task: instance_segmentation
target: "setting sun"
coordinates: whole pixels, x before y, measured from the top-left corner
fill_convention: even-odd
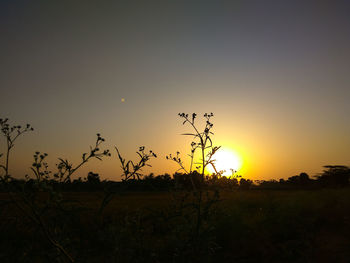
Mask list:
[[[218,150],[218,151],[214,156],[216,170],[219,172],[219,171],[223,171],[223,175],[227,176],[231,176],[233,172],[232,170],[237,171],[241,170],[242,164],[242,159],[234,150],[222,148]],[[215,172],[212,166],[208,166],[208,169],[207,169],[209,173],[213,173]]]

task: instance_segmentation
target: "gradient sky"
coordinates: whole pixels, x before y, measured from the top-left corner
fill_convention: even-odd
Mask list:
[[[14,149],[11,170],[12,174],[19,176],[29,172],[33,151],[48,152],[52,171],[57,157],[65,157],[76,163],[93,142],[98,131],[106,140],[106,147],[112,150],[112,157],[102,162],[93,161],[78,174],[83,177],[90,171],[98,172],[104,178],[115,180],[120,178],[121,171],[113,148],[117,145],[125,157],[135,159],[138,146],[143,145],[157,153],[160,157],[152,162],[154,173],[173,173],[177,168],[175,164],[165,160],[165,155],[176,152],[186,153],[191,139],[179,134],[190,129],[183,127],[177,113],[181,112],[214,113],[214,143],[238,151],[244,159],[243,176],[253,179],[287,178],[303,171],[313,175],[321,171],[324,164],[350,164],[350,102],[350,5],[346,1],[104,1],[0,1],[0,90],[0,117],[8,117],[15,124],[31,123],[36,131],[21,138]]]

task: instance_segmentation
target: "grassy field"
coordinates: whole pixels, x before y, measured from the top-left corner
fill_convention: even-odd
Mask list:
[[[330,189],[307,191],[285,191],[261,190],[221,192],[218,200],[212,196],[203,197],[199,231],[195,232],[198,222],[195,198],[191,193],[178,193],[132,192],[115,195],[101,215],[97,212],[103,196],[102,192],[76,193],[65,193],[64,209],[45,211],[45,217],[48,228],[52,234],[78,262],[349,262],[350,254],[350,189]],[[1,216],[1,262],[65,262],[58,252],[50,246],[37,226],[26,216],[16,208],[6,203],[7,194],[3,193],[0,197],[2,203]]]

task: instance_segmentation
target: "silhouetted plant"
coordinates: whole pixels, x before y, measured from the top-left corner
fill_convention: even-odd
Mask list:
[[[183,119],[183,125],[187,123],[191,126],[195,133],[187,133],[181,134],[187,136],[193,136],[193,140],[190,145],[191,145],[191,153],[188,155],[191,159],[189,173],[191,173],[193,164],[197,164],[201,166],[196,166],[196,170],[197,169],[201,168],[201,174],[204,178],[205,169],[207,165],[211,164],[216,172],[215,161],[211,159],[215,153],[221,147],[213,146],[212,140],[210,136],[215,134],[210,130],[213,128],[213,124],[210,119],[215,115],[212,113],[206,113],[202,116],[205,118],[205,125],[202,132],[195,124],[195,122],[197,115],[196,113],[192,113],[190,118],[189,114],[183,113],[179,113],[178,116]],[[180,164],[182,170],[187,171],[183,166],[180,158],[179,157],[179,153],[178,151],[176,157],[172,157],[171,155],[167,156],[167,159],[172,160]],[[195,153],[198,148],[201,154],[200,162],[193,163]]]
[[[83,153],[81,163],[74,167],[68,160],[59,159],[60,161],[57,167],[58,171],[55,173],[53,178],[51,178],[51,171],[48,170],[48,166],[45,160],[47,153],[34,152],[34,161],[31,168],[36,180],[31,179],[27,174],[25,184],[16,184],[9,181],[10,179],[14,182],[16,182],[9,173],[9,168],[10,152],[14,144],[18,137],[26,132],[34,130],[28,123],[24,129],[20,126],[10,126],[7,119],[0,119],[1,133],[6,139],[6,155],[5,164],[0,166],[4,172],[4,175],[1,175],[1,181],[7,185],[8,193],[12,203],[42,231],[48,242],[62,254],[70,262],[74,262],[73,258],[67,250],[57,238],[55,238],[55,233],[59,230],[56,228],[51,230],[50,223],[47,219],[50,218],[49,210],[53,210],[57,213],[59,211],[64,211],[62,200],[62,196],[58,188],[54,189],[52,183],[56,180],[61,183],[68,182],[73,174],[75,172],[92,158],[100,159],[105,156],[110,156],[109,150],[100,151],[99,145],[105,140],[97,133],[97,140],[94,147],[90,147],[90,153]],[[39,196],[40,192],[46,194],[47,197],[45,201]],[[14,185],[17,188],[9,188]]]
[[[71,177],[74,173],[91,159],[95,159],[102,160],[103,157],[110,156],[109,150],[100,150],[99,147],[105,140],[97,133],[97,139],[95,144],[92,148],[90,145],[90,153],[82,153],[82,160],[78,165],[74,166],[66,159],[59,158],[59,162],[57,165],[57,172],[53,174],[53,178],[50,177],[51,171],[49,171],[47,163],[43,160],[47,157],[47,153],[41,154],[39,152],[35,152],[34,157],[34,162],[31,168],[36,178],[36,181],[29,190],[25,189],[21,192],[19,192],[22,203],[26,206],[20,209],[38,225],[45,235],[48,241],[64,255],[70,262],[74,262],[73,258],[67,250],[54,236],[54,234],[49,225],[45,219],[45,215],[49,210],[64,211],[62,194],[59,190],[59,188],[54,188],[51,183],[52,181],[58,181],[58,183],[65,183],[70,182]],[[46,192],[48,195],[44,206],[42,206],[43,200],[38,200],[37,195],[41,192]],[[30,177],[26,176],[27,180],[29,181]]]
[[[123,181],[127,181],[130,179],[140,179],[143,175],[140,173],[145,166],[151,167],[152,166],[148,163],[151,158],[156,158],[157,156],[151,149],[147,154],[145,151],[145,147],[141,146],[137,152],[136,152],[140,158],[138,162],[135,162],[135,163],[131,160],[126,161],[121,155],[117,147],[114,148],[116,149],[121,165],[121,167],[123,171],[122,179]]]
[[[126,161],[126,159],[122,157],[117,147],[115,147],[123,171],[122,178],[122,182],[125,183],[129,182],[131,180],[140,180],[143,175],[141,172],[145,166],[152,167],[149,163],[151,158],[157,158],[157,155],[151,150],[146,154],[144,146],[140,146],[138,151],[136,152],[140,159],[135,163],[131,160]],[[106,207],[111,201],[116,193],[116,191],[109,189],[107,186],[104,190],[104,196],[100,205],[99,212],[98,214],[101,216],[103,211]]]
[[[94,146],[90,146],[90,152],[84,153],[82,155],[82,161],[77,165],[75,167],[66,159],[59,158],[59,162],[60,161],[57,165],[57,170],[58,170],[54,175],[55,178],[64,183],[71,181],[71,177],[76,171],[77,170],[91,159],[97,159],[101,161],[103,156],[111,156],[109,150],[105,150],[101,151],[98,147],[105,141],[104,137],[103,139],[99,133],[98,132],[96,142]]]
[[[211,165],[216,173],[219,174],[215,166],[215,161],[213,158],[214,154],[220,149],[220,146],[213,146],[213,143],[211,137],[214,134],[211,131],[213,124],[210,119],[214,116],[213,113],[204,113],[205,125],[202,132],[196,125],[195,121],[197,114],[193,112],[190,118],[189,115],[190,114],[180,113],[178,115],[184,120],[183,125],[187,123],[192,127],[194,133],[185,133],[181,135],[193,136],[193,140],[190,145],[191,145],[191,150],[189,155],[190,159],[190,167],[188,171],[185,167],[182,160],[180,157],[180,152],[176,152],[176,157],[170,154],[165,158],[176,162],[180,167],[178,171],[183,170],[187,174],[192,174],[192,170],[193,164],[197,164],[196,169],[201,169],[202,185],[204,182],[204,178],[205,168],[209,165]],[[200,162],[194,163],[195,154],[197,150],[200,150],[201,157]],[[192,185],[195,190],[196,186],[191,176]]]
[[[175,156],[170,155],[166,156],[166,159],[174,161],[180,166],[179,170],[183,170],[186,174],[183,176],[189,176],[192,184],[193,189],[192,193],[193,197],[193,201],[188,204],[194,211],[195,217],[191,239],[191,244],[194,249],[202,249],[198,246],[201,234],[204,230],[204,223],[211,207],[219,201],[219,192],[216,190],[212,196],[207,189],[205,199],[203,195],[204,179],[205,168],[209,165],[211,165],[216,173],[219,174],[215,166],[215,161],[213,158],[214,154],[221,148],[214,145],[210,136],[214,134],[211,130],[213,126],[210,120],[214,116],[213,113],[204,113],[205,125],[202,132],[196,127],[195,120],[198,114],[194,113],[189,118],[189,114],[181,113],[177,114],[183,119],[183,125],[187,123],[191,126],[194,132],[192,133],[185,133],[181,135],[194,137],[191,143],[191,151],[189,155],[191,161],[189,170],[186,170],[180,157],[179,158],[180,153],[178,151]],[[200,162],[194,163],[195,153],[199,149],[201,157]],[[197,164],[196,169],[201,169],[201,173],[194,171],[192,169],[193,164]],[[199,185],[196,182],[199,174],[200,176]]]
[[[47,153],[41,154],[37,151],[34,155],[34,161],[31,168],[38,182],[49,179],[49,175],[51,174],[51,171],[48,170],[48,164],[43,160],[47,157]],[[28,175],[25,176],[28,178]],[[44,168],[44,170],[41,169]]]
[[[1,133],[5,138],[6,142],[6,150],[5,163],[0,165],[0,168],[2,168],[4,172],[4,176],[0,174],[0,178],[3,182],[9,179],[9,167],[10,153],[15,144],[14,145],[15,142],[20,136],[29,131],[33,131],[34,130],[31,126],[30,124],[26,124],[25,128],[20,125],[13,125],[11,126],[8,122],[8,118],[2,119],[1,117],[0,121],[0,125]],[[3,153],[0,153],[0,157],[2,157]]]

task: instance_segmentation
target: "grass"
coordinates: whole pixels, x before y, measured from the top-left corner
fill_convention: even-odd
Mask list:
[[[350,256],[348,249],[350,240],[350,189],[330,189],[326,190],[300,191],[273,191],[269,190],[221,192],[221,201],[204,222],[200,238],[206,245],[205,251],[200,251],[195,255],[183,247],[187,240],[191,231],[191,214],[183,211],[181,216],[175,218],[171,210],[174,203],[172,193],[126,193],[115,197],[106,209],[102,222],[97,224],[93,216],[103,197],[103,193],[67,193],[66,198],[76,204],[76,208],[84,206],[85,211],[80,211],[69,227],[76,226],[77,230],[65,229],[83,236],[74,235],[76,240],[70,240],[70,243],[83,244],[91,260],[85,262],[109,262],[113,259],[119,262],[142,262],[156,260],[160,262],[181,262],[185,258],[193,262],[263,262],[346,262]],[[40,234],[34,232],[35,228],[28,227],[26,218],[18,219],[10,224],[14,226],[5,231],[6,235],[16,236],[17,242],[29,241],[34,237],[40,238]],[[11,221],[11,214],[17,211],[12,207],[7,207],[13,212],[6,212],[7,218],[2,216],[1,230]],[[39,248],[52,251],[42,243],[40,247],[31,247],[30,253],[40,253]],[[1,253],[13,249],[3,240]],[[6,196],[2,193],[0,201],[6,201]],[[110,250],[101,249],[106,245]],[[10,262],[3,258],[1,262]],[[188,198],[186,204],[191,203]]]

